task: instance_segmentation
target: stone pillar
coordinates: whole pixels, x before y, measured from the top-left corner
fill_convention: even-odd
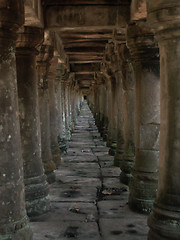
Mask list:
[[[57,74],[56,83],[56,110],[57,114],[56,115],[57,121],[58,137],[58,141],[61,153],[61,154],[66,153],[67,149],[66,142],[66,138],[65,119],[65,92],[64,83],[64,79],[66,79],[67,71],[67,69],[65,65],[63,64],[58,64]]]
[[[105,77],[104,90],[104,103],[105,101],[104,105],[105,103],[104,110],[104,118],[103,131],[102,136],[104,141],[107,141],[108,129],[108,91],[107,80]]]
[[[32,233],[28,224],[28,219],[26,214],[23,177],[23,165],[21,149],[20,130],[18,114],[17,88],[16,73],[15,47],[16,33],[17,28],[23,24],[24,18],[24,8],[23,1],[18,0],[4,1],[0,0],[0,5],[0,71],[0,144],[0,210],[0,239],[6,240],[13,239],[23,239],[32,240]]]
[[[135,157],[135,152],[134,131],[134,78],[133,69],[132,65],[130,61],[130,56],[129,51],[124,43],[119,46],[119,53],[122,79],[123,97],[123,106],[124,108],[123,113],[121,118],[124,118],[123,123],[124,127],[124,131],[123,138],[124,140],[122,145],[124,145],[124,151],[122,156],[122,160],[120,164],[121,171],[120,178],[121,182],[127,184],[129,184],[129,182],[132,176],[132,169],[134,165]]]
[[[38,61],[37,64],[38,73],[39,77],[38,76],[39,84],[38,83],[39,91],[38,89],[39,97],[39,104],[40,118],[41,138],[41,146],[42,160],[44,165],[45,173],[46,174],[48,183],[53,183],[55,180],[55,175],[54,171],[56,168],[55,164],[53,161],[51,149],[50,134],[50,124],[49,103],[49,95],[47,77],[47,71],[48,65],[49,65],[47,61]]]
[[[64,153],[64,149],[65,150],[63,146],[63,123],[62,119],[63,113],[62,100],[61,95],[62,97],[62,89],[60,76],[58,76],[57,78],[56,76],[55,83],[55,87],[56,103],[56,117],[57,133],[58,143],[59,145],[61,154]]]
[[[101,106],[101,135],[104,139],[106,132],[106,92],[105,81],[103,77],[101,77],[102,79],[101,78],[102,83],[101,88],[101,100],[100,98]]]
[[[66,137],[66,117],[65,102],[65,80],[61,78],[61,87],[62,91],[61,92],[62,108],[62,125],[63,129],[62,136],[63,139],[66,143],[67,138]]]
[[[100,130],[100,78],[99,80],[96,76],[95,80],[94,89],[95,105],[95,115],[94,113],[95,119],[95,123],[98,128],[99,132]]]
[[[122,79],[122,75],[120,71],[119,70],[116,74],[117,87],[117,100],[118,104],[117,109],[118,116],[117,121],[117,144],[116,153],[114,159],[114,165],[122,168],[122,164],[124,151],[124,107],[123,90]]]
[[[114,51],[114,44],[115,43],[111,42],[106,45],[106,48],[104,64],[102,66],[104,75],[106,76],[106,92],[107,90],[106,100],[107,106],[106,111],[108,120],[105,119],[105,125],[108,125],[107,144],[107,145],[110,149],[109,150],[109,154],[114,156],[116,151],[117,143],[117,105],[118,107],[117,98],[117,82],[115,77],[117,69],[117,57]]]
[[[66,140],[69,141],[71,137],[71,111],[70,100],[69,96],[70,92],[69,94],[70,81],[69,80],[71,79],[67,78],[69,79],[66,79],[64,85],[65,83],[64,89],[65,93],[64,98],[65,96],[65,124],[66,136]]]
[[[129,204],[131,208],[141,212],[150,212],[156,195],[157,183],[157,177],[159,153],[159,140],[160,118],[160,92],[159,69],[159,51],[157,45],[154,40],[154,35],[148,28],[146,23],[142,21],[128,26],[127,33],[127,42],[132,56],[135,81],[135,146],[136,156],[132,179],[130,183],[130,189]]]
[[[99,116],[99,130],[101,134],[101,136],[103,135],[104,127],[104,117],[105,105],[104,90],[104,86],[105,80],[104,82],[103,76],[99,76],[98,80],[99,88],[99,111],[100,109]]]
[[[108,123],[107,138],[107,146],[110,147],[112,142],[112,130],[111,132],[112,126],[112,94],[111,89],[112,89],[111,85],[112,83],[110,77],[107,77],[106,79],[107,95],[107,113]]]
[[[99,95],[98,91],[99,91],[97,83],[97,81],[98,80],[94,79],[94,84],[93,88],[94,94],[94,115],[93,113],[94,117],[96,126],[99,127],[98,119],[99,117]]]
[[[18,93],[19,98],[20,118],[21,137],[22,143],[22,151],[24,163],[24,179],[25,187],[26,205],[27,211],[29,216],[39,215],[45,212],[49,209],[48,186],[46,180],[46,176],[44,172],[41,156],[41,147],[40,124],[39,114],[38,93],[37,81],[36,64],[36,46],[42,42],[43,36],[43,31],[38,28],[28,27],[24,27],[19,30],[18,35],[16,46],[17,71]]]
[[[115,76],[117,74],[113,73],[113,75],[110,79],[111,83],[110,95],[111,99],[111,105],[109,110],[111,111],[110,117],[111,115],[110,122],[110,132],[111,140],[109,147],[110,147],[109,152],[110,155],[114,156],[116,152],[117,142],[117,109],[117,104],[118,106],[117,99],[117,80]]]
[[[60,164],[61,160],[60,153],[60,149],[58,143],[57,125],[56,116],[56,107],[55,90],[55,80],[56,76],[54,72],[56,70],[51,71],[51,69],[48,75],[48,82],[49,96],[49,100],[50,118],[50,127],[51,145],[51,149],[53,160],[57,167]]]
[[[152,214],[150,215],[148,223],[150,230],[148,239],[152,240],[167,239],[175,240],[180,239],[180,190],[179,186],[180,180],[180,129],[179,125],[180,121],[180,69],[179,65],[180,59],[180,3],[178,0],[170,1],[165,0],[163,1],[158,1],[152,0],[148,2],[148,19],[150,24],[155,30],[156,37],[158,41],[160,50],[160,90],[161,88],[160,96],[161,108],[160,147],[159,176],[157,196],[153,208]]]

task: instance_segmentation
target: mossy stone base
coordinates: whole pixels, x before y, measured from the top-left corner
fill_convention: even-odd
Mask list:
[[[148,236],[148,240],[168,240],[166,239],[175,240],[179,240],[180,238],[180,217],[179,210],[177,207],[177,212],[174,207],[170,207],[170,209],[166,209],[166,206],[163,206],[163,208],[159,207],[158,204],[154,204],[153,208],[153,212],[150,215],[148,219],[148,225],[150,228],[150,230]]]
[[[22,225],[17,231],[16,227],[16,223],[13,223],[12,225],[12,229],[11,229],[12,231],[5,232],[7,233],[5,234],[3,233],[2,235],[0,232],[0,240],[33,240],[33,233],[29,225],[28,224],[28,223],[24,225]],[[7,228],[7,226],[4,227]],[[1,227],[2,229],[2,226]]]
[[[132,177],[132,174],[131,173],[123,172],[123,170],[120,174],[120,179],[121,183],[128,185],[129,185],[130,181]]]
[[[47,178],[47,182],[50,184],[54,183],[56,180],[56,176],[54,172],[50,172],[52,173],[48,173],[46,174]]]
[[[130,191],[129,200],[129,205],[132,210],[142,213],[150,213],[152,209],[153,204],[156,196],[157,184],[157,182],[153,181],[147,181],[140,179],[134,177],[134,175],[131,179],[129,186]]]

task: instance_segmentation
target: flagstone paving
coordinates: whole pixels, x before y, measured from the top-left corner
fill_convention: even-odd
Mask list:
[[[147,223],[147,216],[133,212],[128,208],[128,190],[127,186],[120,183],[119,179],[120,169],[113,166],[113,157],[108,154],[108,150],[101,138],[95,125],[93,117],[86,103],[84,103],[71,139],[66,155],[62,157],[62,162],[56,172],[56,182],[50,185],[50,191],[51,211],[40,217],[34,218],[30,224],[34,233],[34,240],[65,240],[69,239],[88,240],[146,240],[148,230]]]

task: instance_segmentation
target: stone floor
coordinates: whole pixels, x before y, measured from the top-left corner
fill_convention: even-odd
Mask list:
[[[91,239],[96,240],[104,239],[102,240],[143,240],[147,239],[148,228],[146,223],[147,221],[147,216],[132,212],[128,207],[128,191],[127,187],[119,182],[120,169],[113,166],[113,157],[108,155],[108,149],[105,145],[100,136],[95,125],[92,115],[86,103],[83,106],[74,131],[72,135],[72,139],[70,143],[67,155],[62,158],[62,162],[59,168],[56,172],[57,179],[55,183],[50,186],[50,198],[52,207],[50,212],[33,220],[31,224],[34,234],[34,240],[64,240],[68,239],[89,240]]]

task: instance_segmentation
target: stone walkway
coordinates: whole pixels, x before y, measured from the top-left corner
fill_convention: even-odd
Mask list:
[[[63,157],[62,162],[59,168],[56,172],[57,179],[55,183],[50,186],[50,197],[52,208],[50,212],[34,220],[31,224],[34,234],[34,240],[64,240],[68,239],[89,240],[91,239],[96,240],[143,240],[147,239],[148,228],[146,224],[147,220],[147,216],[135,213],[129,210],[127,202],[128,200],[128,191],[127,187],[119,182],[120,169],[113,166],[113,157],[108,155],[108,149],[100,137],[96,127],[91,113],[86,103],[84,103],[74,131],[72,135],[72,139],[66,156]]]

